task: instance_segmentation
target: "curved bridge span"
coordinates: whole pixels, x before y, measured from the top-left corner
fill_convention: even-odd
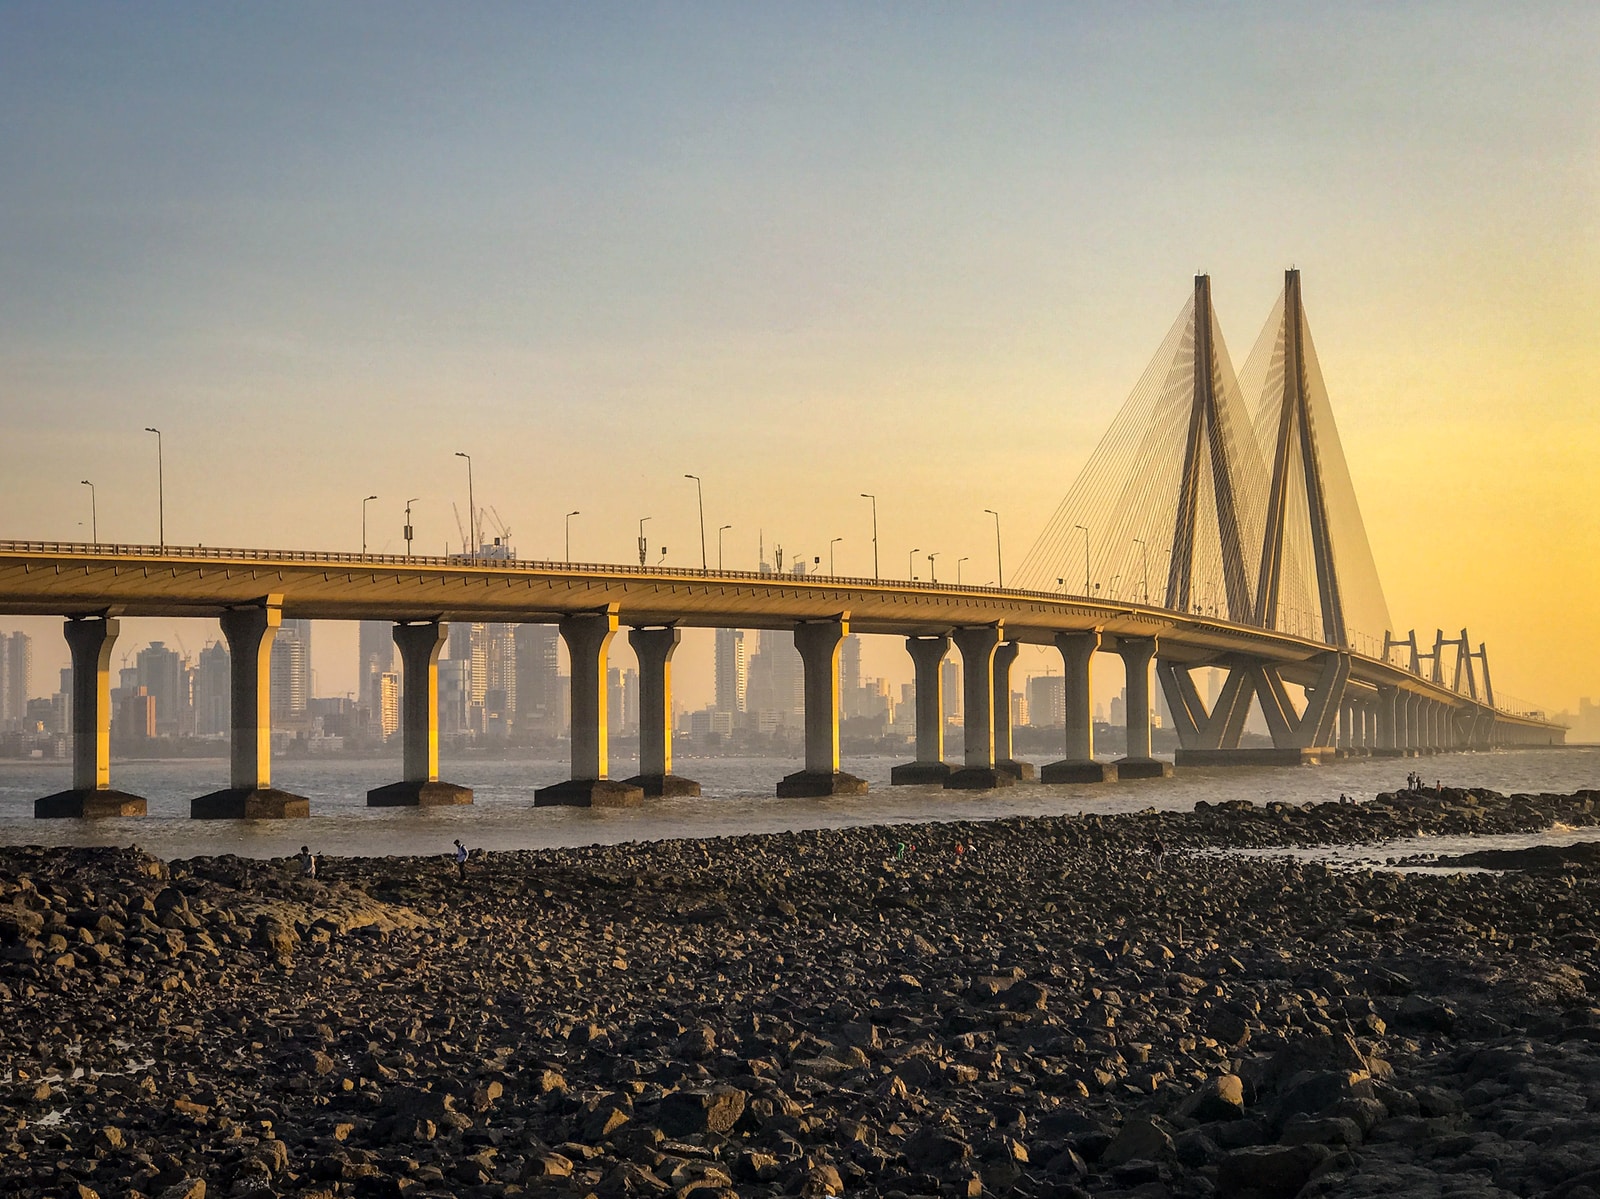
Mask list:
[[[448,621],[558,624],[572,657],[573,778],[542,793],[545,802],[632,802],[639,792],[680,792],[693,785],[671,773],[670,661],[679,628],[730,627],[794,630],[806,680],[806,769],[784,781],[785,793],[833,794],[865,786],[839,769],[836,647],[848,631],[903,636],[917,668],[918,755],[896,779],[971,787],[1008,785],[1029,771],[1010,757],[1009,668],[1020,644],[1056,645],[1067,677],[1065,757],[1044,769],[1045,781],[1089,781],[1163,773],[1169,766],[1150,757],[1149,670],[1152,661],[1181,736],[1179,762],[1303,761],[1339,751],[1399,754],[1559,741],[1561,729],[1392,662],[1280,631],[1147,604],[1103,601],[1053,592],[864,579],[450,557],[438,558],[210,548],[0,542],[0,613],[63,616],[74,655],[75,781],[72,791],[41,801],[40,814],[124,811],[137,801],[109,788],[109,670],[118,617],[214,617],[223,621],[234,673],[232,787],[196,803],[196,814],[296,814],[305,804],[270,787],[267,656],[272,631],[283,618],[394,621],[405,674],[405,780],[372,796],[372,802],[463,802],[471,793],[437,779],[437,657]],[[626,784],[608,780],[604,675],[612,635],[626,627],[641,666],[641,774]],[[1128,757],[1117,764],[1094,759],[1089,676],[1095,652],[1118,653],[1128,669]],[[959,769],[944,765],[941,665],[953,641],[965,665],[965,752]],[[1275,740],[1273,751],[1240,750],[1237,737],[1253,697],[1259,701]],[[1228,671],[1228,685],[1208,712],[1188,672],[1203,666]]]

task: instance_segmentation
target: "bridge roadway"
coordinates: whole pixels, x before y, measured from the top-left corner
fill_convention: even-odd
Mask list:
[[[281,618],[395,621],[403,673],[404,779],[368,795],[372,805],[471,802],[469,789],[438,781],[436,662],[448,621],[558,624],[572,659],[572,778],[536,793],[540,803],[632,803],[643,794],[697,793],[697,785],[672,773],[670,662],[681,627],[790,629],[805,666],[806,768],[779,783],[779,794],[858,794],[866,784],[839,770],[837,645],[849,631],[904,636],[916,670],[917,760],[895,769],[895,782],[938,782],[954,787],[1004,787],[1032,773],[1011,757],[1009,668],[1021,644],[1055,645],[1063,655],[1066,690],[1065,758],[1042,769],[1044,781],[1095,781],[1160,774],[1172,769],[1150,755],[1149,675],[1153,659],[1180,737],[1179,763],[1299,762],[1340,752],[1400,755],[1501,745],[1557,743],[1562,730],[1539,719],[1500,710],[1389,662],[1298,636],[1149,605],[1018,590],[903,581],[526,561],[152,546],[0,542],[0,614],[64,616],[74,664],[74,788],[38,802],[39,816],[142,813],[144,803],[109,784],[110,652],[121,617],[217,617],[230,644],[233,676],[231,786],[194,802],[195,816],[305,815],[307,802],[270,787],[270,642]],[[641,773],[623,784],[608,779],[605,676],[609,642],[623,625],[636,651],[641,673]],[[1115,764],[1095,760],[1089,678],[1095,651],[1119,653],[1127,673],[1127,757]],[[953,640],[963,658],[964,761],[958,769],[944,764],[941,664]],[[1240,750],[1239,736],[1253,696],[1259,701],[1273,736],[1273,750]],[[1228,671],[1228,681],[1209,712],[1188,674],[1205,665]],[[1304,688],[1304,703],[1292,702],[1285,683]]]

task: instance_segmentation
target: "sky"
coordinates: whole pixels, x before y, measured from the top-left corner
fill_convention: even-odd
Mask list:
[[[153,425],[163,430],[166,538],[173,543],[358,550],[366,495],[371,549],[397,552],[408,497],[422,553],[456,544],[472,454],[475,492],[527,558],[561,558],[569,510],[574,560],[633,561],[640,517],[669,564],[700,564],[695,484],[703,477],[711,565],[721,524],[728,567],[754,568],[758,542],[824,561],[834,537],[838,573],[871,573],[870,511],[860,492],[877,493],[882,571],[904,575],[910,550],[937,551],[940,577],[994,578],[992,507],[1001,513],[1005,556],[1019,563],[1189,297],[1194,273],[1207,272],[1229,348],[1240,364],[1294,265],[1391,612],[1400,628],[1468,630],[1488,644],[1498,690],[1553,709],[1600,692],[1600,506],[1593,463],[1600,445],[1600,9],[1592,4],[539,4],[238,6],[0,3],[0,539],[89,539],[91,478],[101,540],[154,542],[159,518]],[[355,688],[355,632],[330,624],[316,633],[320,692]],[[692,634],[674,665],[681,700],[710,702],[710,637]],[[205,622],[126,621],[121,649],[182,632],[191,652],[217,632]],[[35,691],[67,660],[56,621],[0,619],[36,634]],[[908,682],[910,660],[892,639],[870,638],[865,669]]]

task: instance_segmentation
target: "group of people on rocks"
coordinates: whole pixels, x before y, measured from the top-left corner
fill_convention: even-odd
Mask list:
[[[318,877],[319,857],[303,844],[295,858],[300,864],[300,877],[314,880]],[[457,868],[459,881],[463,883],[467,882],[467,869],[471,854],[460,839],[456,839],[451,856]]]
[[[1415,771],[1408,773],[1407,780],[1407,789],[1413,791],[1421,791],[1426,789],[1425,778]],[[1436,793],[1442,791],[1442,780],[1436,780],[1433,789]]]

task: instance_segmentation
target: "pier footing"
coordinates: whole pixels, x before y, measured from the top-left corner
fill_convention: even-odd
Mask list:
[[[1181,767],[1206,766],[1279,766],[1314,765],[1333,760],[1336,752],[1332,747],[1312,747],[1308,748],[1248,748],[1205,750],[1178,750],[1175,755],[1176,764]]]
[[[660,798],[696,797],[702,794],[701,785],[696,781],[673,774],[637,775],[625,780],[627,785],[638,787],[647,798]]]
[[[1088,760],[1063,760],[1044,765],[1040,772],[1040,781],[1046,784],[1085,784],[1115,782],[1120,777],[1117,763]]]
[[[918,761],[896,765],[891,770],[891,785],[943,784],[952,772],[952,768],[945,762],[927,762]]]
[[[1171,777],[1174,771],[1174,764],[1152,758],[1123,758],[1115,763],[1119,780],[1162,778]]]
[[[424,782],[404,781],[369,790],[366,797],[368,807],[434,807],[468,805],[474,801],[472,788],[434,780]]]
[[[309,799],[273,788],[253,788],[243,787],[220,790],[194,799],[191,803],[191,817],[197,819],[296,819],[309,817]]]
[[[36,818],[105,818],[143,816],[147,811],[147,800],[118,790],[85,788],[64,791],[35,800],[34,814]]]
[[[570,780],[537,789],[535,793],[535,806],[624,807],[637,806],[644,798],[644,791],[638,786],[623,782],[606,779]]]
[[[842,795],[862,795],[868,793],[868,784],[864,779],[842,772],[820,772],[800,771],[784,777],[777,785],[776,793],[779,798],[809,798]]]
[[[1013,786],[1019,781],[1018,776],[1001,767],[964,767],[953,771],[944,781],[944,787],[948,789],[971,790],[989,790]]]

